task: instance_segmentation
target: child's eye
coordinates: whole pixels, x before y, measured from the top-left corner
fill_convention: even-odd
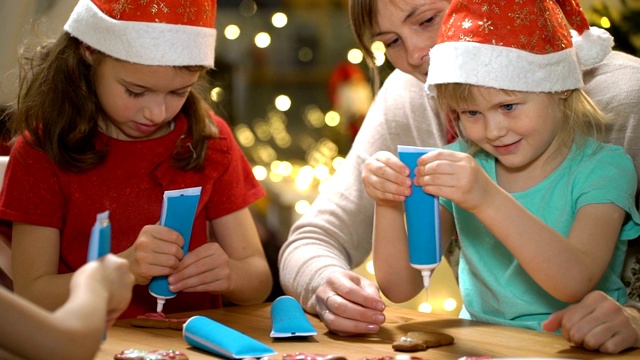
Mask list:
[[[461,116],[470,117],[474,117],[478,115],[479,113],[478,111],[472,110],[469,110],[465,111],[461,111],[460,114]]]
[[[504,110],[509,111],[513,111],[518,106],[515,104],[505,104],[501,106]]]
[[[136,98],[140,97],[144,95],[144,92],[135,92],[129,89],[125,88],[126,94],[129,96]]]
[[[187,97],[190,92],[190,90],[185,90],[187,91],[183,91],[173,92],[174,95],[180,97]]]

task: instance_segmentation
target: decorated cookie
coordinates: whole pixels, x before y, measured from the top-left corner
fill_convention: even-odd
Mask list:
[[[114,360],[188,360],[188,356],[180,351],[172,350],[154,350],[150,351],[138,349],[128,349],[122,351],[119,353],[114,355]]]
[[[392,344],[392,348],[397,351],[409,352],[422,351],[428,348],[449,345],[454,342],[454,338],[448,334],[432,332],[415,331],[407,333],[408,334]]]
[[[300,352],[294,353],[284,353],[282,359],[285,360],[347,360],[344,355],[334,354],[312,354]]]
[[[121,352],[114,355],[114,359],[117,360],[143,360],[145,355],[147,354],[147,350],[135,349],[129,349],[121,351]]]

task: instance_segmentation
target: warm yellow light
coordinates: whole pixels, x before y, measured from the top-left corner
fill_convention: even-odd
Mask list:
[[[377,67],[381,66],[385,63],[386,59],[386,57],[385,53],[376,51],[376,52],[373,53],[374,57],[374,62]]]
[[[287,25],[288,19],[287,15],[281,12],[277,12],[272,16],[271,21],[273,26],[277,28],[281,28]]]
[[[332,165],[333,169],[337,171],[340,167],[345,161],[346,159],[342,157],[338,156],[332,160]]]
[[[374,41],[371,46],[371,48],[372,52],[376,52],[383,53],[383,55],[386,51],[386,48],[384,44],[380,41]]]
[[[314,169],[310,166],[307,165],[300,168],[295,180],[295,188],[301,191],[305,191],[309,189],[314,179]]]
[[[455,299],[451,298],[447,298],[444,302],[443,304],[443,308],[447,311],[451,311],[455,310],[457,306],[457,302]]]
[[[297,213],[301,215],[303,215],[308,212],[311,206],[311,204],[306,200],[300,200],[295,203],[294,208]]]
[[[347,58],[348,61],[353,64],[359,64],[363,61],[364,57],[363,52],[359,49],[352,49],[348,51]]]
[[[219,87],[214,87],[210,92],[210,98],[215,102],[221,102],[224,98],[225,93],[223,89]]]
[[[604,28],[606,29],[611,27],[611,23],[609,19],[606,17],[602,17],[600,20],[600,25]]]
[[[374,265],[373,260],[369,260],[366,264],[365,269],[366,267],[366,270],[369,274],[374,275],[375,273]]]
[[[255,141],[255,137],[253,133],[249,127],[245,124],[241,124],[236,126],[234,130],[236,138],[241,145],[245,147],[250,147],[254,145]]]
[[[224,30],[224,34],[226,38],[230,40],[234,40],[238,38],[240,36],[241,32],[240,28],[236,25],[232,24],[227,26]]]
[[[258,181],[262,181],[266,179],[268,172],[266,168],[264,166],[260,165],[257,165],[253,167],[252,171],[254,175],[254,176]]]
[[[283,180],[283,176],[282,175],[275,172],[271,172],[270,174],[269,172],[269,178],[272,182],[277,183]]]
[[[325,122],[328,126],[333,127],[337,126],[340,122],[340,118],[341,118],[339,113],[335,111],[330,111],[326,113],[325,118]]]
[[[289,110],[292,104],[291,99],[286,95],[280,95],[278,96],[277,96],[274,102],[275,107],[279,110],[281,111],[285,111]]]
[[[271,42],[271,38],[269,34],[265,32],[260,32],[255,36],[254,41],[257,47],[261,48],[265,48],[269,46]]]
[[[325,165],[320,164],[315,167],[314,171],[315,177],[321,181],[327,180],[330,176],[329,168]]]
[[[427,302],[423,302],[419,305],[418,310],[420,312],[427,313],[431,313],[432,311],[432,305]]]

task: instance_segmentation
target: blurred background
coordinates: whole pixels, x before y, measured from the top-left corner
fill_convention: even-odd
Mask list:
[[[264,246],[277,278],[277,253],[291,226],[305,211],[343,160],[374,96],[367,67],[352,35],[347,12],[349,0],[218,0],[216,69],[209,72],[211,103],[219,114],[228,121],[254,169],[254,173],[269,194],[253,207],[259,225]],[[26,38],[58,36],[77,0],[0,0],[0,108],[15,97],[15,73],[17,49]],[[640,0],[584,0],[582,4],[592,23],[608,29],[615,39],[616,49],[639,56],[640,42]],[[461,306],[461,299],[451,269],[444,263],[434,273],[428,297],[422,293],[414,299],[400,305],[430,312],[457,315]],[[383,46],[374,47],[382,80],[394,69],[385,59]],[[355,270],[373,280],[373,266],[369,260]],[[282,295],[280,287],[275,287],[270,300]],[[38,22],[36,34],[31,25]]]

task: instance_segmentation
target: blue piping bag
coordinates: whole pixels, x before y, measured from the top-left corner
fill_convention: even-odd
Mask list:
[[[194,187],[185,189],[166,191],[164,192],[161,214],[160,225],[166,226],[177,231],[183,237],[184,241],[182,249],[185,255],[188,251],[193,224],[200,197],[201,187]],[[149,291],[157,300],[157,312],[162,312],[165,301],[177,295],[169,289],[167,275],[154,277],[149,284]]]
[[[413,184],[411,195],[406,198],[404,203],[406,216],[409,256],[411,266],[421,271],[425,288],[429,287],[431,274],[440,262],[442,257],[441,244],[440,213],[439,199],[435,196],[425,193],[422,188]],[[410,177],[413,183],[418,159],[426,153],[437,149],[433,148],[398,145],[398,153],[401,161],[410,168]]]

